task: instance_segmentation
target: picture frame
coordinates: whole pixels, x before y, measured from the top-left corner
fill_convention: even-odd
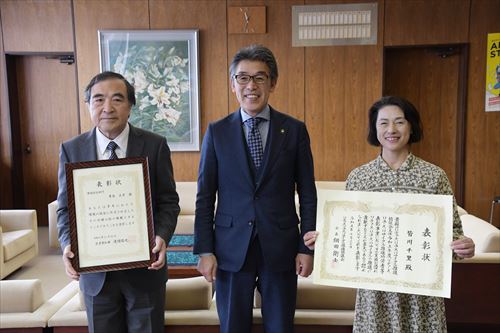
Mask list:
[[[120,73],[135,87],[136,97],[136,104],[132,109],[129,120],[132,125],[145,129],[166,137],[169,147],[171,151],[199,151],[200,147],[199,72],[198,47],[198,30],[98,30],[100,70]]]
[[[148,267],[156,260],[152,252],[155,243],[148,161],[146,157],[135,157],[131,158],[70,163],[65,163],[68,199],[68,206],[71,248],[75,255],[72,259],[72,264],[77,272],[96,272]]]

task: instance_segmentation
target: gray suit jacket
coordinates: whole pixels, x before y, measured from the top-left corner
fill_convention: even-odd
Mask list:
[[[180,209],[178,204],[179,198],[176,191],[170,152],[165,138],[156,134],[134,127],[130,124],[130,130],[126,157],[148,157],[153,215],[155,234],[163,238],[168,245],[176,226]],[[59,241],[63,250],[70,242],[67,193],[66,182],[65,163],[89,161],[93,161],[97,159],[95,127],[93,130],[82,134],[62,144],[60,150],[58,178],[59,188],[57,200],[58,200],[57,221]],[[127,278],[133,287],[144,290],[151,290],[167,280],[166,264],[161,270],[133,269],[127,271]],[[85,273],[80,275],[80,286],[83,292],[93,296],[97,295],[104,284],[106,273]]]

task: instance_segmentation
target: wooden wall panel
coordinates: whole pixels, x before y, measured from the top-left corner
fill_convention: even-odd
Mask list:
[[[487,33],[500,32],[500,23],[498,19],[500,11],[500,0],[473,0],[471,9],[470,54],[468,82],[466,137],[465,190],[465,207],[470,213],[487,220],[489,219],[490,207],[493,196],[500,196],[500,112],[485,112],[485,77],[487,42]],[[500,208],[497,204],[494,220],[495,226],[500,226]]]
[[[100,72],[99,63],[98,38],[97,31],[102,30],[125,29],[130,30],[149,29],[149,21],[148,0],[119,0],[97,1],[73,0],[75,28],[78,80],[81,132],[85,132],[92,128],[92,124],[87,109],[83,100],[83,91],[91,78]]]
[[[277,89],[271,96],[270,103],[278,109],[305,121],[310,131],[317,176],[318,180],[343,180],[351,169],[373,158],[379,151],[366,143],[367,109],[382,94],[382,46],[470,43],[470,51],[467,112],[465,208],[484,219],[488,219],[491,199],[500,193],[500,135],[500,113],[484,113],[484,80],[486,33],[500,31],[498,16],[500,0],[379,0],[379,40],[377,46],[340,46],[297,48],[291,47],[291,9],[292,5],[346,3],[359,2],[348,0],[205,0],[201,1],[159,0],[59,0],[20,1],[0,0],[2,23],[5,51],[20,52],[21,48],[15,49],[11,41],[41,46],[36,52],[65,52],[74,50],[77,60],[79,97],[90,78],[99,71],[97,29],[163,29],[200,28],[201,128],[203,134],[208,123],[236,110],[238,104],[228,85],[228,65],[233,55],[240,47],[254,43],[262,43],[271,48],[277,57],[280,73]],[[267,34],[227,34],[227,6],[266,6]],[[173,153],[177,180],[192,180],[196,178],[199,153]],[[0,103],[1,137],[0,154],[2,166],[9,161],[6,142],[9,138],[6,98],[1,82],[5,75],[2,67],[0,83],[0,94],[4,94]],[[80,98],[80,132],[92,128],[84,103]],[[68,41],[71,2],[74,15],[75,39]],[[500,208],[494,222],[500,226]]]
[[[269,48],[273,53],[278,64],[278,79],[276,88],[270,97],[269,104],[280,111],[301,120],[305,120],[304,99],[304,48],[300,48],[292,47],[291,32],[291,13],[293,5],[302,5],[304,1],[299,1],[289,0],[283,1],[227,0],[228,7],[262,6],[266,6],[267,34],[229,34],[227,51],[228,63],[226,70],[227,74],[229,65],[235,53],[242,47],[254,44],[261,44]],[[229,113],[240,107],[236,98],[229,88]]]
[[[443,58],[432,48],[386,49],[385,64],[384,95],[397,95],[406,98],[415,105],[421,116],[424,133],[424,137],[422,141],[412,146],[412,152],[425,160],[435,164],[444,169],[452,185],[456,185],[456,168],[457,122],[458,116],[457,95],[458,91],[460,54],[455,54]]]
[[[200,0],[180,1],[167,0],[167,1],[150,1],[151,29],[199,29],[199,59],[200,81],[200,139],[201,141],[209,122],[213,122],[227,115],[228,103],[228,92],[227,57],[226,52],[227,48],[226,31],[226,5],[225,1]],[[172,152],[175,179],[179,181],[193,181],[197,179],[200,152]]]
[[[70,0],[2,0],[0,3],[0,8],[2,15],[2,27],[3,31],[5,52],[9,53],[26,52],[74,52],[72,12]]]
[[[17,84],[15,88],[17,95],[17,109],[19,120],[19,127],[12,131],[19,131],[20,137],[16,143],[19,147],[15,154],[19,154],[18,165],[14,164],[14,168],[19,167],[23,182],[16,185],[16,192],[22,192],[24,199],[24,207],[37,210],[38,225],[48,225],[47,205],[57,197],[57,179],[59,148],[61,142],[78,134],[78,115],[75,108],[68,108],[68,105],[77,105],[76,76],[76,65],[61,64],[57,59],[47,59],[43,56],[17,56],[15,61]],[[51,100],[47,103],[48,95]],[[62,98],[53,98],[58,96]]]
[[[13,208],[12,191],[12,178],[11,174],[12,168],[11,138],[10,121],[7,86],[6,65],[3,49],[3,36],[0,32],[0,186],[2,190],[0,192],[0,209]],[[0,27],[2,22],[1,17],[0,18]]]
[[[365,46],[345,46],[309,47],[305,49],[305,99],[306,121],[311,137],[315,166],[316,180],[344,180],[352,169],[376,157],[379,149],[371,147],[366,141],[368,118],[368,109],[376,99],[380,98],[382,89],[382,50],[383,40],[381,30],[383,19],[383,4],[379,4],[378,44]],[[321,3],[317,1],[306,1],[308,5]],[[324,1],[323,3],[331,3],[331,1]]]
[[[422,45],[439,44],[464,43],[468,41],[470,0],[386,0],[385,3],[385,20],[384,37],[386,46],[399,45]]]

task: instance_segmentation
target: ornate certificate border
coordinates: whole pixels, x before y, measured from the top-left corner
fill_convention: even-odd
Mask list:
[[[318,190],[318,219],[317,228],[320,232],[316,245],[314,283],[337,286],[446,297],[450,298],[451,288],[451,272],[452,252],[450,248],[453,227],[452,196],[441,195],[392,193],[322,190]]]
[[[154,259],[151,251],[154,246],[154,234],[148,165],[147,158],[143,157],[112,160],[106,160],[72,163],[65,164],[67,184],[71,247],[75,255],[72,263],[74,268],[79,272],[93,272],[118,270],[150,266]]]

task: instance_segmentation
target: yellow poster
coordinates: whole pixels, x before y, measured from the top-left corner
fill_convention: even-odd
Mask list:
[[[488,35],[486,65],[486,88],[485,111],[500,111],[500,33],[490,33]]]

